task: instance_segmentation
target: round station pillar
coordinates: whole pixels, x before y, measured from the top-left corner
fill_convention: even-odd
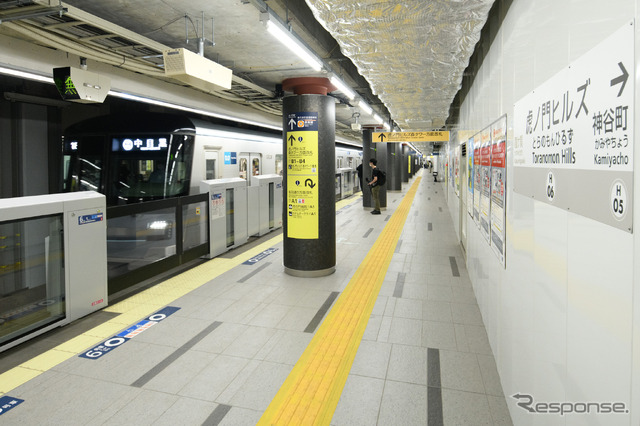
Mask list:
[[[284,160],[283,183],[283,262],[286,274],[301,277],[321,277],[335,272],[336,258],[335,190],[335,100],[325,95],[335,89],[326,78],[298,78],[285,80],[282,87],[287,91],[293,91],[295,95],[283,98],[283,148]]]
[[[402,152],[401,161],[402,165],[401,174],[402,182],[404,183],[408,183],[409,179],[409,175],[408,170],[409,170],[408,165],[409,157],[408,159],[409,153],[409,149],[407,145],[403,144],[402,147]]]

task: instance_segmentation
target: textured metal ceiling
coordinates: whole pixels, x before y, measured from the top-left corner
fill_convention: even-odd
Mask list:
[[[425,130],[442,128],[449,114],[449,108],[460,86],[464,70],[467,66],[494,0],[412,0],[392,1],[370,0],[349,1],[341,0],[306,0],[317,19],[332,35],[338,42],[344,55],[351,59],[390,112],[392,117],[403,130]]]

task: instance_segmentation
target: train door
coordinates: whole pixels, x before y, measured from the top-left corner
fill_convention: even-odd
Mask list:
[[[205,180],[218,179],[218,156],[219,152],[216,150],[205,150],[204,155],[204,159],[205,163],[204,167],[205,173]]]

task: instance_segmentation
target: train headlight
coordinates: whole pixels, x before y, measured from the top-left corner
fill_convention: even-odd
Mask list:
[[[166,221],[154,221],[147,224],[147,228],[149,229],[158,230],[165,230],[169,225],[170,224]]]

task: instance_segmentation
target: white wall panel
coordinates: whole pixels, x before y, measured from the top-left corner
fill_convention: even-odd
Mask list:
[[[514,423],[519,425],[640,424],[640,257],[640,235],[630,234],[573,213],[550,206],[513,192],[513,104],[553,76],[638,15],[639,1],[559,0],[514,0],[460,109],[459,131],[479,131],[503,114],[507,114],[508,130],[506,268],[503,268],[473,221],[468,219],[467,266],[497,364],[506,397]],[[539,402],[626,402],[632,414],[570,415],[552,415],[532,414],[515,405],[514,393],[529,393]],[[639,123],[640,71],[637,64],[640,42],[636,41],[636,104],[635,123]],[[457,225],[458,203],[453,190],[449,190],[449,208]],[[640,172],[634,175],[635,198],[640,201]],[[636,202],[634,216],[637,229],[640,225],[640,203]],[[635,164],[640,164],[640,148],[635,148]]]

